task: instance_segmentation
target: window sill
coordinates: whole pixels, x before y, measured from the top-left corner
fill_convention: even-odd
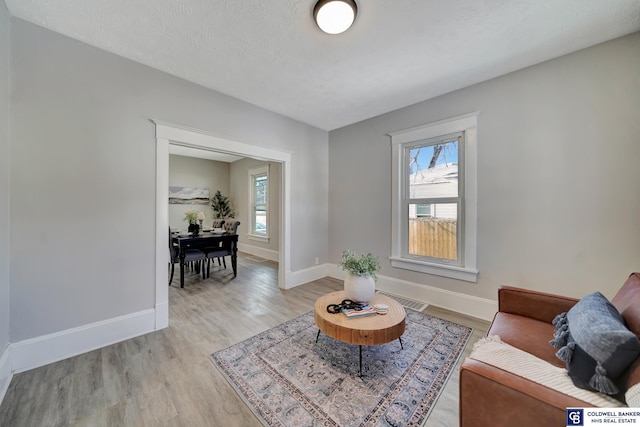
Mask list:
[[[415,271],[430,274],[456,279],[476,283],[479,272],[477,270],[455,266],[451,266],[439,264],[435,264],[411,259],[396,257],[390,257],[392,267]]]
[[[268,236],[264,236],[255,234],[248,234],[247,236],[249,240],[257,241],[265,243],[269,243],[270,239]]]

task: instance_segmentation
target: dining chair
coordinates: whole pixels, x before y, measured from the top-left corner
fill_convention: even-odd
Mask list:
[[[188,264],[201,262],[201,266],[203,277],[204,279],[205,277],[204,263],[207,258],[205,252],[197,249],[185,249],[184,267]],[[175,243],[174,245],[171,231],[169,229],[169,239],[170,261],[171,269],[169,282],[169,286],[171,285],[174,274],[175,266],[176,263],[180,263],[179,248]],[[198,264],[196,271],[200,272],[200,264]]]
[[[222,228],[224,229],[225,234],[237,234],[237,229],[241,222],[238,220],[231,218],[230,219],[226,219],[224,223]]]
[[[207,263],[207,277],[209,277],[210,271],[210,264],[211,260],[217,258],[220,266],[220,259],[222,259],[222,264],[226,270],[226,265],[225,256],[232,256],[231,242],[222,242],[219,246],[215,247],[205,248]],[[241,222],[232,218],[224,220],[223,229],[225,234],[232,235],[237,234],[237,229]]]
[[[225,222],[225,219],[214,219],[212,223],[212,229],[222,229]],[[212,252],[218,249],[219,249],[219,245],[215,247],[211,246],[212,247],[206,247],[202,250],[206,253]],[[218,258],[218,264],[221,265],[221,260],[222,259]],[[207,260],[207,265],[209,262],[209,260]],[[226,264],[225,267],[226,269]]]

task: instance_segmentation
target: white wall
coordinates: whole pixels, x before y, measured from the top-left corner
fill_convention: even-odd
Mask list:
[[[291,183],[291,271],[303,270],[313,265],[313,257],[320,254],[325,260],[328,246],[326,227],[319,226],[313,215],[324,210],[328,191],[328,133],[116,56],[17,19],[12,28],[12,88],[11,192],[15,195],[10,206],[12,235],[21,236],[11,243],[10,337],[12,341],[19,341],[154,308],[155,299],[155,144],[153,118],[206,131],[230,140],[292,152]]]
[[[278,259],[280,227],[279,229],[281,197],[280,188],[282,184],[281,173],[282,166],[276,162],[266,162],[259,160],[247,158],[232,163],[230,169],[230,186],[237,213],[237,218],[242,222],[238,230],[239,236],[239,248],[244,251],[274,260]],[[269,239],[268,243],[249,239],[247,235],[250,230],[249,205],[249,170],[264,165],[269,165]]]
[[[175,155],[170,155],[169,164],[169,186],[181,186],[203,188],[209,188],[211,199],[219,189],[223,195],[229,196],[230,163]],[[213,213],[210,203],[206,205],[192,204],[169,204],[169,227],[179,229],[188,229],[188,224],[184,219],[185,212],[191,208],[197,211],[202,211],[205,215],[205,219],[203,223],[204,227],[211,227],[213,218]]]
[[[10,22],[8,11],[4,2],[0,2],[0,401],[4,393],[4,388],[7,383],[8,369],[3,369],[3,356],[9,342],[9,288],[9,243],[10,239],[9,226],[9,180],[10,176],[9,151],[9,96]]]
[[[337,264],[342,250],[371,251],[384,260],[381,274],[396,281],[405,281],[435,290],[495,300],[497,285],[509,284],[580,297],[594,290],[600,290],[610,298],[631,272],[640,270],[640,196],[640,32],[606,43],[331,132],[329,138],[329,163],[330,261]],[[390,255],[391,187],[391,151],[388,133],[475,111],[480,111],[478,126],[478,260],[479,278],[476,284],[392,268],[386,258]]]

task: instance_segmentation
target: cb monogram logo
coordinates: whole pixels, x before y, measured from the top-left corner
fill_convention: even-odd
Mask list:
[[[583,409],[566,409],[566,426],[584,426],[583,413]]]

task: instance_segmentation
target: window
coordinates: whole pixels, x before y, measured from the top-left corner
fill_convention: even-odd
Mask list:
[[[250,199],[249,203],[250,209],[249,217],[251,220],[249,237],[256,240],[261,240],[268,241],[268,213],[269,181],[269,171],[268,166],[258,168],[249,170],[249,191]]]
[[[416,204],[416,209],[415,216],[418,217],[430,217],[431,215],[431,205],[429,204],[418,204],[417,206]]]
[[[463,235],[458,232],[458,222],[461,215],[464,185],[464,181],[459,179],[459,166],[462,170],[464,149],[463,134],[459,133],[451,136],[442,137],[403,146],[403,177],[405,181],[403,199],[403,212],[408,213],[408,244],[403,254],[404,257],[433,262],[451,263],[453,265],[462,265],[461,247],[458,240]]]
[[[477,281],[476,258],[476,180],[477,114],[472,114],[390,134],[393,150],[393,211],[391,265],[395,267],[444,276],[473,282]]]

